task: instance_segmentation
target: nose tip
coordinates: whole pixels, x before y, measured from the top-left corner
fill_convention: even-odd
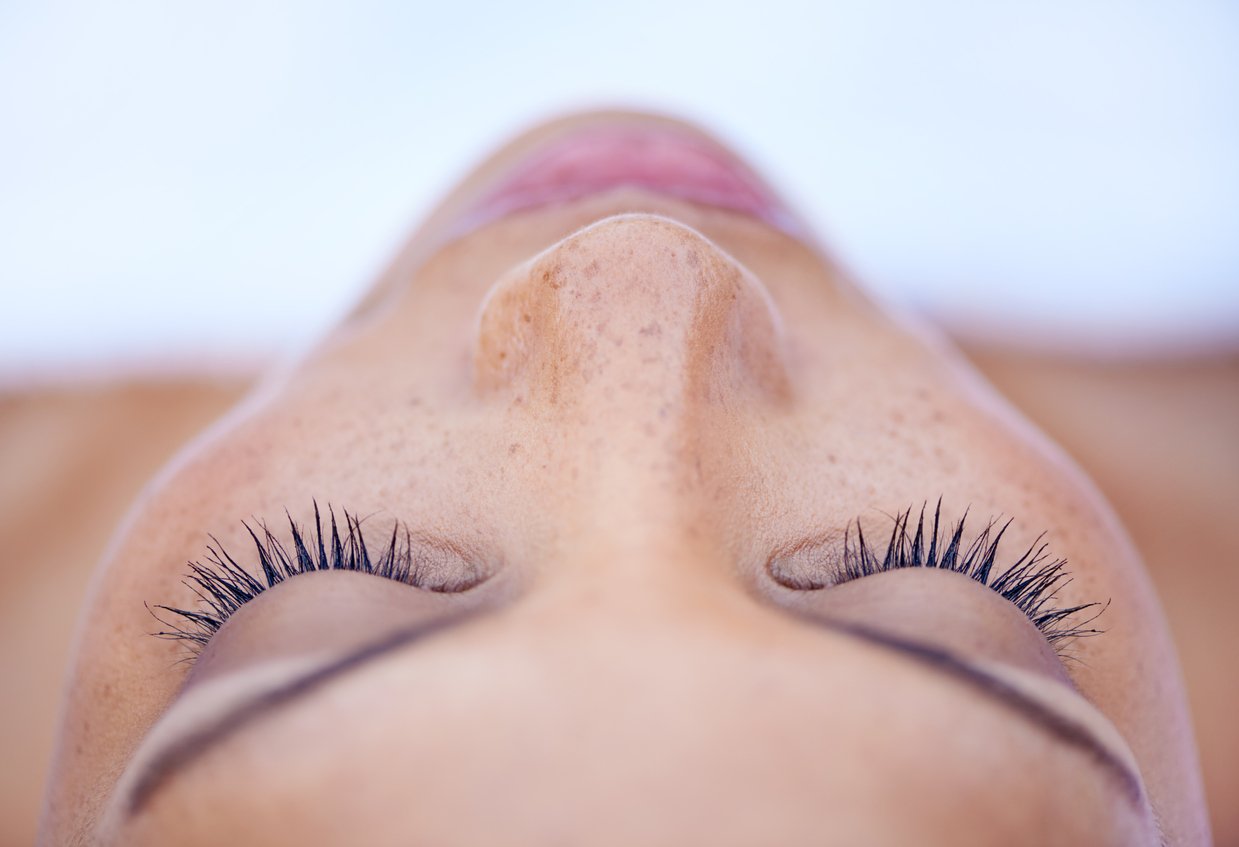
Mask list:
[[[498,282],[483,304],[474,346],[475,388],[483,395],[515,389],[528,403],[550,406],[578,405],[588,396],[615,401],[619,395],[665,408],[692,403],[720,404],[741,396],[777,401],[788,394],[789,384],[782,349],[781,321],[766,289],[751,273],[698,232],[668,219],[650,215],[624,215],[602,221],[571,235]]]

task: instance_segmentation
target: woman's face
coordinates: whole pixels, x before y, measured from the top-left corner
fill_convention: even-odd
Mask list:
[[[940,844],[1203,844],[1207,835],[1178,672],[1156,600],[1132,548],[1089,483],[943,345],[864,298],[733,156],[693,129],[650,117],[601,115],[559,121],[520,138],[469,177],[425,224],[361,306],[294,369],[276,375],[150,486],[102,566],[81,635],[44,822],[42,842],[151,845]],[[262,564],[280,544],[301,571],[269,588]],[[1011,521],[997,551],[964,549],[997,518]],[[189,559],[203,564],[198,590],[227,608],[211,610],[184,585]],[[1047,556],[1000,579],[1043,534]],[[255,577],[248,583],[209,560],[208,544]],[[193,664],[183,639],[150,637],[179,629],[206,641]],[[205,622],[148,604],[211,614]],[[951,530],[970,514],[952,558]],[[333,550],[332,513],[343,541]]]

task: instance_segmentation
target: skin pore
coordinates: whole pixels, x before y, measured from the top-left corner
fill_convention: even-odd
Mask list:
[[[814,243],[754,217],[627,185],[514,213],[462,233],[460,216],[523,155],[586,125],[663,122],[636,116],[590,116],[547,125],[519,139],[470,176],[416,234],[364,304],[299,364],[272,377],[149,486],[102,565],[82,631],[40,838],[42,844],[803,844],[1207,844],[1208,834],[1178,672],[1156,601],[1130,544],[1088,481],[936,338],[867,300]],[[889,515],[941,499],[944,518],[1011,516],[1001,558],[1012,562],[1043,534],[1071,571],[1058,604],[1108,603],[1095,636],[1072,640],[1063,661],[1022,613],[992,590],[960,575],[913,568],[806,591],[790,587],[771,563],[799,572],[828,566],[854,520],[875,537],[890,528]],[[210,533],[240,562],[257,571],[242,519],[313,526],[315,502],[363,516],[371,546],[407,526],[417,549],[439,551],[430,588],[477,583],[465,591],[434,591],[363,573],[299,574],[243,605],[209,642],[190,673],[181,644],[147,635],[158,627],[145,603],[192,607],[184,561],[201,559]],[[168,752],[245,713],[170,769]]]

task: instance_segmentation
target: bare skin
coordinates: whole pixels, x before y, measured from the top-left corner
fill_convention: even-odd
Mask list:
[[[418,234],[365,308],[295,370],[271,379],[237,412],[180,458],[143,497],[103,564],[81,634],[42,833],[43,843],[501,843],[1151,843],[1207,844],[1207,826],[1177,667],[1157,603],[1131,544],[1087,479],[938,341],[868,303],[815,247],[748,217],[625,189],[513,216],[447,241],[453,215],[510,158],[563,124],[519,141],[470,178]],[[401,583],[358,574],[309,574],[272,589],[235,614],[206,649],[212,666],[185,686],[176,644],[151,638],[145,602],[190,603],[179,582],[208,530],[235,551],[245,547],[236,516],[309,519],[310,497],[449,541],[486,580],[465,594],[430,597]],[[770,577],[775,553],[941,496],[947,514],[1013,515],[1008,545],[1019,552],[1045,531],[1074,574],[1062,603],[1108,600],[1104,634],[1071,645],[1077,661],[1062,665],[1034,627],[994,591],[954,575],[920,570],[877,575],[820,591],[794,591]],[[234,733],[174,774],[135,811],[133,789],[167,745],[220,711],[392,632],[395,621],[444,617],[466,606],[474,611]],[[964,658],[1096,738],[1112,760],[1136,772],[1136,789],[970,688],[891,651],[808,621],[852,620],[863,611],[865,623]],[[300,636],[325,616],[334,618],[308,642]]]
[[[1076,457],[1117,509],[1142,554],[1165,607],[1182,662],[1200,749],[1214,836],[1219,847],[1239,845],[1239,729],[1233,717],[1239,698],[1239,669],[1220,645],[1239,643],[1239,616],[1235,615],[1233,598],[1239,589],[1239,526],[1229,516],[1239,498],[1239,361],[1239,351],[1226,349],[1173,358],[1102,362],[972,346],[965,348],[987,378]]]

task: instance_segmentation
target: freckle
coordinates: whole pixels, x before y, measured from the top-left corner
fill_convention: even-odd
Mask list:
[[[522,313],[522,319],[524,323],[531,323],[532,319],[531,315],[527,313]]]
[[[502,360],[506,359],[507,353],[506,351],[500,351],[499,356],[500,359]]]
[[[522,447],[519,443],[511,443],[508,449],[508,455],[514,455],[521,451]]]

